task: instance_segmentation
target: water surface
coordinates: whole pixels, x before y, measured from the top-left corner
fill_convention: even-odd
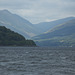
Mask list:
[[[39,47],[28,47],[30,48],[26,47],[0,47],[0,75],[75,75],[75,48],[55,48]]]

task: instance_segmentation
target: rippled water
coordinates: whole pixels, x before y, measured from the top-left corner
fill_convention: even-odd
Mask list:
[[[49,48],[43,47],[45,48],[40,47],[42,48],[38,47],[28,47],[30,48],[24,47],[0,47],[0,75],[75,75],[75,49],[73,48]]]

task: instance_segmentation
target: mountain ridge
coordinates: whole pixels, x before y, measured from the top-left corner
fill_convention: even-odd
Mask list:
[[[41,30],[40,33],[42,33],[46,32],[51,29],[60,24],[64,23],[73,19],[75,19],[75,17],[66,17],[68,18],[59,19],[54,21],[48,22],[43,22],[36,24],[34,24],[37,28]]]
[[[57,26],[58,27],[53,28],[53,30],[51,30],[43,34],[36,36],[33,38],[37,45],[42,46],[75,46],[75,19],[74,19],[72,20],[71,20],[62,24]]]
[[[29,38],[37,34],[39,31],[37,31],[34,27],[32,23],[31,23],[27,20],[19,16],[20,15],[13,14],[7,10],[0,10],[0,25],[4,26],[10,29],[23,35],[24,37]]]

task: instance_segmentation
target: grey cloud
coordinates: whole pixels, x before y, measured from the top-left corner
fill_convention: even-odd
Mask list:
[[[30,7],[32,3],[28,2],[30,1],[24,1],[23,3],[23,0],[11,0],[13,1],[9,0],[3,1],[5,0],[1,1],[0,2],[0,7],[5,7],[15,9],[19,9],[23,8],[21,9],[28,8]]]
[[[45,21],[47,19],[58,19],[66,16],[73,15],[75,16],[75,0],[0,0],[0,9],[1,9],[3,8],[8,9],[13,12],[20,15],[25,18],[29,20],[34,23],[40,22],[41,21]]]
[[[75,0],[63,0],[61,1],[70,2],[75,2]]]

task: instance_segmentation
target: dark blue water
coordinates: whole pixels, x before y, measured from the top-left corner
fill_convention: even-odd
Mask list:
[[[0,47],[0,75],[75,75],[75,48],[48,48],[44,47],[43,49],[43,47],[39,48],[41,47],[28,47],[30,48],[26,47]]]

